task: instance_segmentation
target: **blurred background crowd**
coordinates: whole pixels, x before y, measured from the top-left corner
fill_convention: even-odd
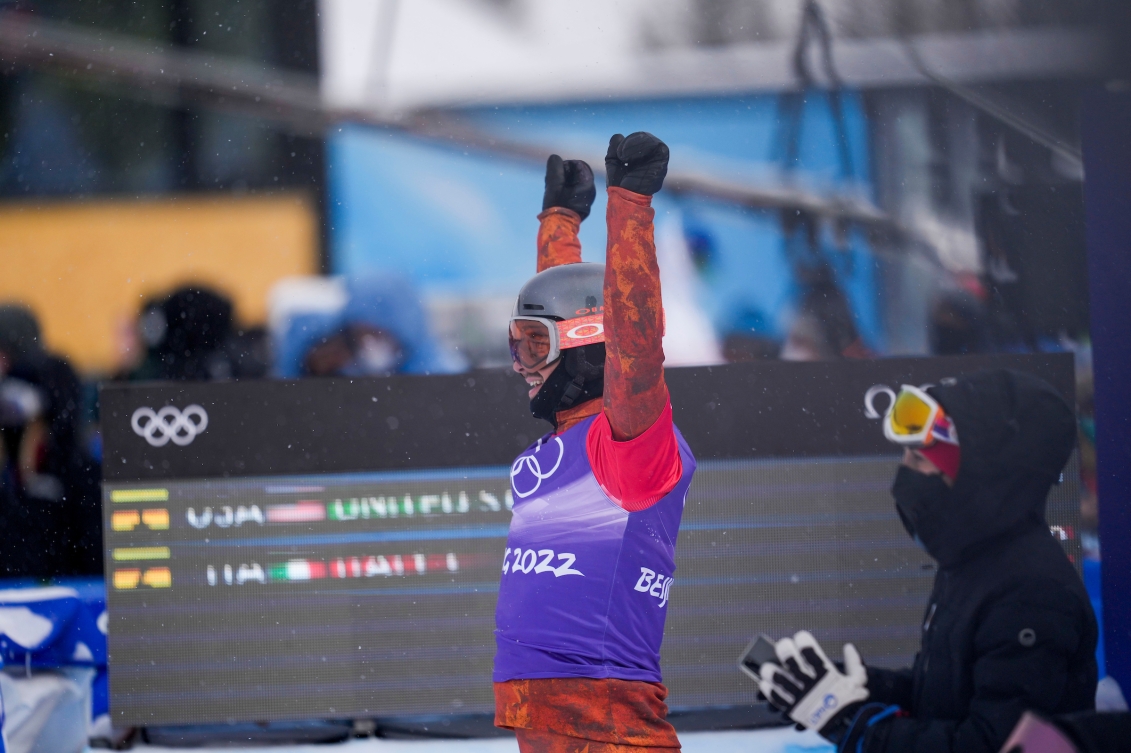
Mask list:
[[[599,165],[609,133],[650,130],[672,146],[671,175],[655,206],[667,321],[667,365],[1072,350],[1078,363],[1085,522],[1096,523],[1079,103],[1085,85],[1131,86],[1108,72],[1120,54],[1121,9],[1076,0],[412,0],[0,0],[0,430],[3,434],[0,527],[21,533],[18,549],[0,541],[0,577],[100,572],[98,384],[126,380],[211,380],[444,373],[507,366],[506,322],[516,289],[532,272],[544,159],[552,151]],[[604,258],[604,216],[600,201],[581,230],[586,260]]]

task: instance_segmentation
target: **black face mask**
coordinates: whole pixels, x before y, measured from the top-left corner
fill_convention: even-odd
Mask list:
[[[891,491],[895,500],[897,509],[904,526],[910,535],[917,540],[931,553],[932,543],[943,530],[945,517],[951,511],[951,489],[940,474],[928,475],[913,470],[905,466],[899,466]]]

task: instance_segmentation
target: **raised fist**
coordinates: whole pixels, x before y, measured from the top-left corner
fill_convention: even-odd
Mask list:
[[[551,154],[547,161],[543,205],[543,211],[552,207],[563,207],[576,212],[583,220],[589,215],[591,206],[596,196],[593,172],[586,162],[579,160],[563,160],[558,154]]]
[[[618,133],[611,137],[607,154],[605,159],[608,187],[617,186],[636,193],[647,195],[653,195],[661,189],[666,175],[669,158],[668,146],[649,132],[637,132],[626,137]]]

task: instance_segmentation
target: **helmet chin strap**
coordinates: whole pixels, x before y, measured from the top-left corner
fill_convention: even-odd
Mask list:
[[[585,394],[587,385],[596,383],[600,379],[600,386],[603,392],[603,357],[599,364],[590,363],[587,357],[586,347],[579,347],[568,350],[563,360],[563,366],[572,378],[561,398],[559,410],[572,408],[581,396]],[[593,397],[600,395],[602,391],[598,391]]]
[[[577,399],[582,394],[584,386],[584,379],[580,375],[574,377],[569,383],[562,395],[559,402],[559,410],[565,410],[573,407]]]
[[[599,397],[603,394],[603,380],[605,348],[603,343],[568,349],[563,352],[560,365],[549,376],[531,402],[531,412],[535,417],[548,421],[556,426],[556,414],[588,400]]]

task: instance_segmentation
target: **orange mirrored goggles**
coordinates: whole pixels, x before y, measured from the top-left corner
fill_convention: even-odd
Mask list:
[[[936,440],[957,444],[957,437],[953,425],[938,402],[922,389],[909,385],[903,385],[888,409],[883,422],[885,437],[891,442],[909,447],[924,447],[932,445]]]
[[[526,369],[535,369],[555,362],[564,350],[604,341],[603,315],[598,314],[561,321],[538,317],[515,316],[510,319],[508,330],[508,340],[512,359]]]

